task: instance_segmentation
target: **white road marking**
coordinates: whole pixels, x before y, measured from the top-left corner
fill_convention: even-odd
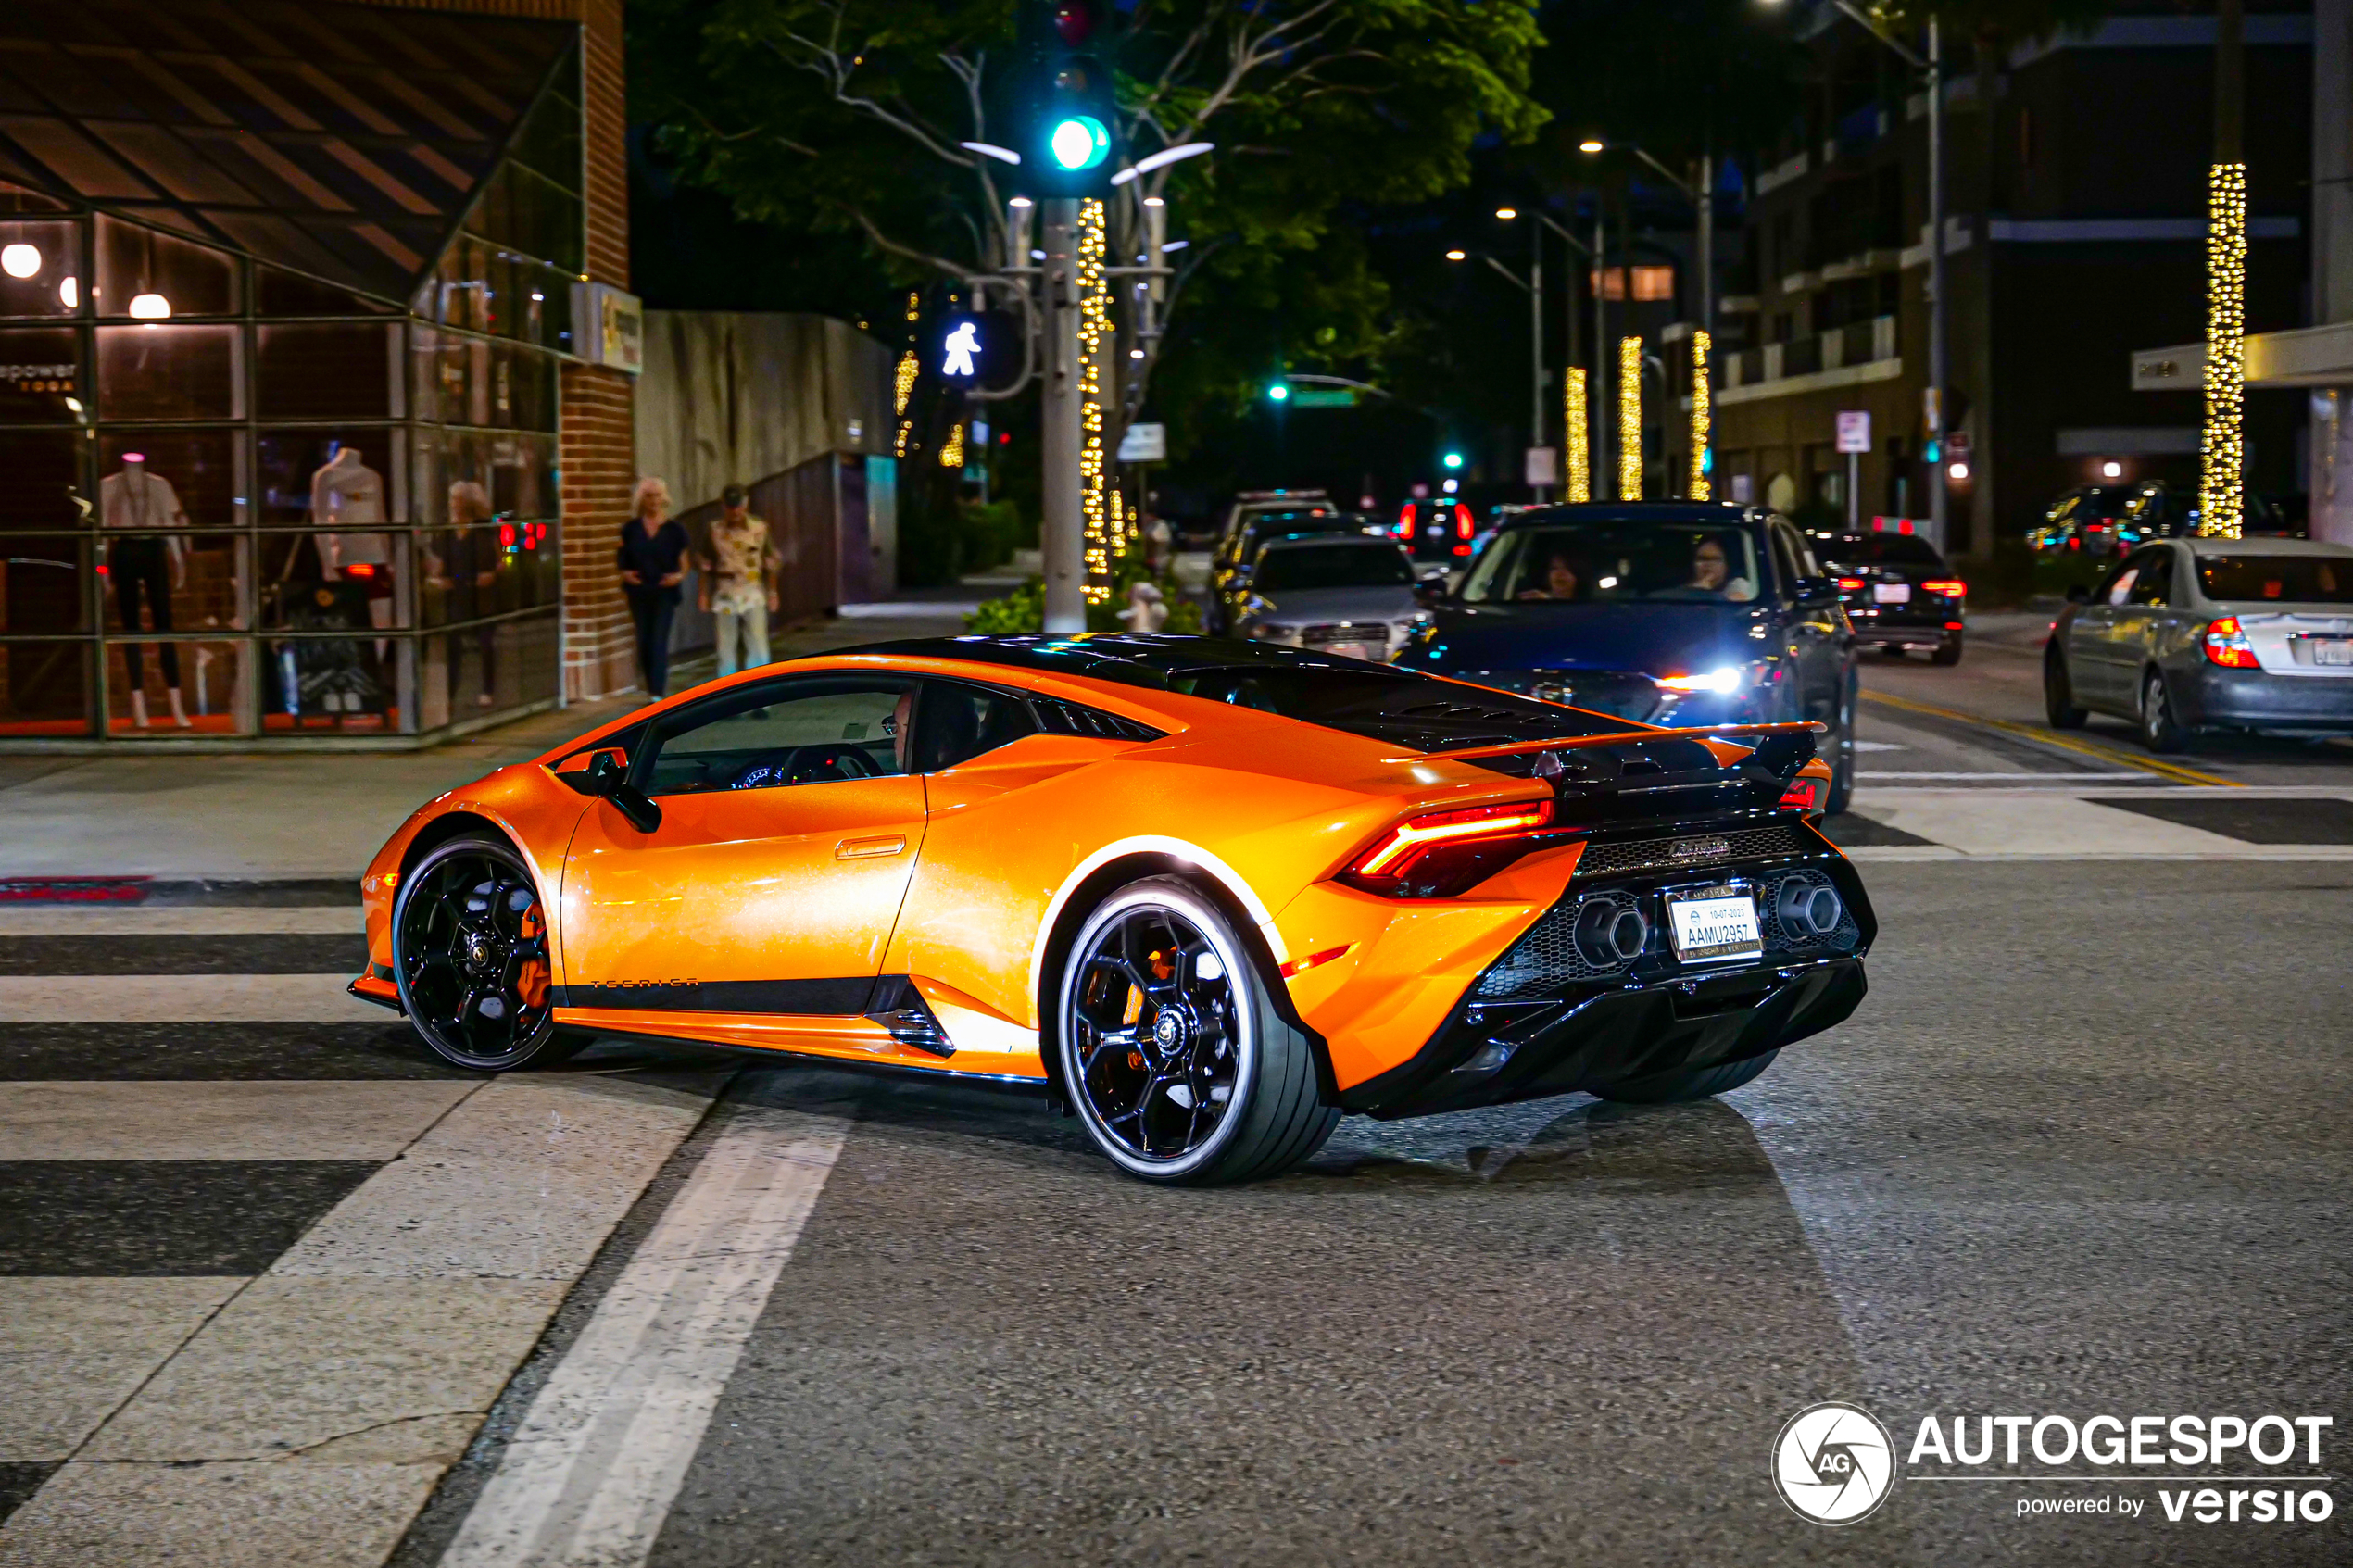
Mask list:
[[[358,934],[364,929],[363,909],[354,906],[287,907],[194,906],[170,907],[0,906],[0,936],[88,935],[199,935]]]
[[[391,1160],[478,1085],[477,1080],[142,1081],[40,1081],[14,1083],[0,1102],[0,1160]]]
[[[1852,743],[1854,750],[1859,753],[1874,752],[1899,751],[1912,749],[1905,744],[1858,739]]]
[[[2166,782],[2148,773],[2123,771],[2056,771],[2043,772],[1857,771],[1859,781],[1894,781],[2071,782],[2080,781],[2129,784],[2162,784]]]
[[[347,995],[348,975],[288,973],[283,974],[107,975],[87,976],[0,975],[0,1022],[397,1022],[397,1014]]]
[[[741,1351],[844,1145],[848,1123],[777,1110],[743,1111],[719,1135],[538,1395],[443,1561],[444,1568],[629,1568],[645,1562]]]

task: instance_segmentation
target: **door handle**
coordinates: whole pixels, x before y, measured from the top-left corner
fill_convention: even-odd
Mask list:
[[[836,852],[837,859],[846,860],[893,857],[904,851],[908,841],[903,834],[840,840]]]

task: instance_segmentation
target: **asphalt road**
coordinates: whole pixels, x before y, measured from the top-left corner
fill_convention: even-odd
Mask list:
[[[2182,760],[2203,783],[2144,767],[2122,732],[2044,737],[2016,697],[2031,657],[1978,646],[1957,670],[1873,662],[1864,719],[1863,787],[1845,824],[1882,921],[1864,1010],[1720,1101],[1633,1110],[1579,1098],[1411,1123],[1349,1122],[1307,1171],[1239,1191],[1164,1193],[1116,1177],[1068,1123],[1023,1096],[600,1045],[563,1072],[488,1082],[435,1069],[395,1024],[339,997],[353,910],[333,907],[1,912],[0,1324],[0,1565],[201,1561],[208,1568],[975,1563],[2335,1563],[2353,1559],[2340,1457],[2353,1438],[2352,1022],[2344,980],[2353,870],[2334,810],[2350,794],[2342,748],[2215,746]],[[1924,1416],[2331,1416],[2318,1463],[2143,1468],[1998,1462],[1962,1481],[1908,1463],[1875,1514],[1841,1530],[1799,1519],[1771,1485],[1775,1435],[1801,1409],[1832,1399],[1869,1410],[1906,1459]],[[2338,1512],[2291,1524],[2166,1519],[2188,1475],[2305,1476]],[[2020,1514],[2072,1499],[2106,1512]]]

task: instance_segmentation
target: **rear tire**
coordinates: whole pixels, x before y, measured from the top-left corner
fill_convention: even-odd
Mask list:
[[[1962,634],[1956,633],[1937,647],[1931,658],[1935,665],[1948,667],[1957,665],[1962,659],[1964,644]]]
[[[2141,737],[2147,749],[2158,754],[2179,753],[2189,749],[2190,733],[2176,721],[2161,673],[2153,668],[2145,673],[2143,684],[2139,722]]]
[[[1095,1146],[1126,1173],[1159,1185],[1200,1186],[1240,1183],[1276,1175],[1305,1160],[1329,1137],[1342,1113],[1323,1101],[1315,1047],[1278,1010],[1271,978],[1216,903],[1183,880],[1158,876],[1120,887],[1088,915],[1073,942],[1057,993],[1058,1050],[1063,1083],[1075,1112]]]
[[[1709,1098],[1743,1086],[1761,1075],[1779,1055],[1777,1049],[1708,1069],[1666,1074],[1596,1087],[1591,1091],[1603,1099],[1624,1103],[1653,1104],[1683,1102]]]
[[[2088,710],[2075,704],[2063,656],[2055,646],[2045,652],[2044,667],[2044,685],[2047,720],[2052,728],[2063,730],[2082,729],[2087,721]]]
[[[1848,810],[1855,787],[1855,726],[1858,698],[1858,676],[1850,670],[1841,698],[1841,719],[1830,739],[1832,743],[1831,779],[1824,805],[1824,815],[1834,815]]]

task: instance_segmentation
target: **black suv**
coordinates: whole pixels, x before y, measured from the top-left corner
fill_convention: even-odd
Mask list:
[[[1814,551],[1836,582],[1857,643],[1896,655],[1917,647],[1930,650],[1934,663],[1950,666],[1961,660],[1964,643],[1967,585],[1929,542],[1918,534],[1877,532],[1816,535]]]

